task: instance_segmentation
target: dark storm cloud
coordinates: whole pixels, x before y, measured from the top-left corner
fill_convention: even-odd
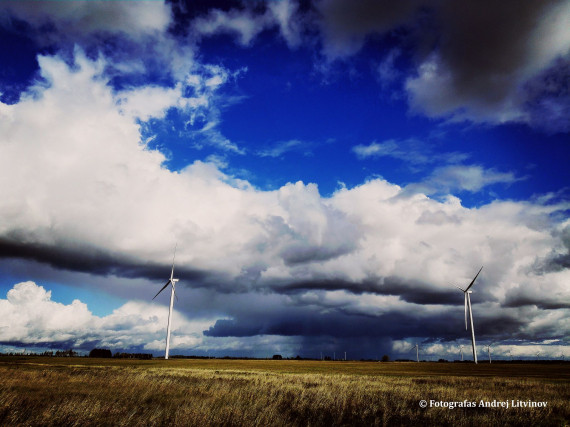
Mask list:
[[[286,310],[276,306],[263,311],[253,305],[246,311],[242,306],[232,319],[218,320],[213,327],[203,332],[208,337],[249,337],[259,335],[299,336],[303,339],[297,350],[298,354],[314,357],[322,351],[337,351],[337,357],[341,356],[338,351],[349,351],[350,357],[357,358],[378,357],[377,352],[392,354],[392,340],[404,340],[410,337],[420,337],[424,343],[448,343],[470,338],[469,332],[464,329],[463,309],[458,307],[456,311],[446,313],[436,313],[420,315],[411,311],[403,311],[397,308],[376,316],[352,313],[348,309],[338,308],[320,311],[313,306],[300,306],[290,307]],[[522,335],[526,322],[511,314],[502,312],[482,314],[480,306],[476,305],[474,311],[477,337],[484,340],[500,337]]]
[[[561,252],[554,252],[544,259],[537,260],[533,266],[533,271],[537,274],[542,275],[546,273],[561,271],[566,269],[570,269],[570,227],[565,227],[560,234],[560,239],[565,250]]]
[[[477,335],[480,339],[490,339],[494,337],[507,337],[518,334],[523,330],[527,323],[526,319],[522,319],[516,315],[504,313],[499,310],[489,313],[482,313],[478,316],[477,310],[474,308],[474,324],[476,329]]]
[[[356,53],[362,46],[367,35],[377,33],[385,33],[407,22],[416,13],[421,2],[416,0],[395,2],[387,0],[364,0],[353,2],[349,2],[342,0],[326,0],[314,3],[322,16],[321,27],[323,33],[324,53],[333,58],[337,56],[342,57]]]
[[[354,246],[350,241],[344,246],[330,248],[319,246],[297,246],[299,247],[291,246],[285,249],[281,255],[287,265],[291,265],[307,263],[317,261],[324,261],[336,258],[342,255],[352,252],[354,250]]]
[[[442,60],[446,67],[453,70],[453,81],[454,89],[458,97],[476,97],[486,104],[493,104],[501,101],[508,93],[512,84],[510,79],[515,71],[533,59],[529,39],[533,31],[540,23],[542,17],[557,1],[527,1],[509,0],[498,2],[490,0],[458,1],[446,1],[442,3],[438,21],[440,32],[438,43]]]
[[[337,279],[329,279],[301,280],[282,285],[276,286],[274,289],[279,292],[286,293],[293,293],[311,290],[333,291],[338,290],[345,290],[354,294],[373,293],[371,294],[398,296],[402,300],[406,302],[418,304],[427,304],[446,305],[463,304],[463,299],[460,293],[453,287],[443,290],[432,287],[427,283],[416,280],[406,279],[393,276],[382,278],[369,278],[360,282]]]
[[[562,5],[563,1],[525,2],[511,0],[498,2],[488,1],[443,1],[437,13],[437,34],[434,38],[442,70],[449,70],[450,77],[447,83],[452,86],[447,100],[444,95],[425,106],[427,111],[437,112],[456,108],[463,104],[471,105],[475,110],[484,109],[504,110],[504,103],[510,100],[524,102],[529,100],[527,96],[540,97],[568,108],[568,100],[557,99],[559,90],[568,89],[563,81],[552,80],[548,82],[535,81],[532,93],[516,93],[521,90],[519,86],[542,69],[552,66],[561,70],[560,64],[543,63],[541,49],[550,49],[550,46],[540,47],[540,35],[536,32],[555,5]],[[521,96],[522,100],[513,100],[513,96]]]
[[[0,258],[15,258],[34,261],[47,264],[58,269],[81,272],[103,276],[112,275],[129,278],[146,278],[150,280],[163,280],[169,271],[171,266],[162,264],[145,262],[138,262],[134,259],[130,259],[123,254],[114,254],[104,250],[87,245],[78,244],[53,246],[39,243],[27,243],[23,240],[0,237]],[[183,266],[176,266],[177,275],[183,275],[187,281],[198,282],[208,279],[207,273]]]
[[[358,52],[367,39],[387,37],[396,30],[403,43],[415,53],[418,77],[407,82],[412,107],[433,117],[462,112],[464,118],[491,122],[522,121],[547,131],[568,131],[569,125],[570,98],[568,94],[568,66],[570,62],[567,36],[563,36],[564,22],[556,17],[567,13],[564,0],[555,0],[539,2],[510,0],[498,2],[490,0],[478,1],[474,0],[462,1],[446,0],[437,2],[419,1],[390,2],[372,0],[353,2],[338,0],[325,0],[315,3],[321,15],[320,25],[322,29],[323,51],[330,59],[345,58]]]
[[[375,338],[380,337],[389,337],[396,338],[412,335],[416,332],[426,333],[425,325],[420,325],[415,318],[404,314],[394,313],[387,315],[373,316],[358,314],[348,314],[341,310],[325,313],[315,312],[314,308],[300,307],[291,307],[288,311],[266,312],[251,313],[232,320],[218,320],[210,329],[203,331],[205,335],[215,337],[240,337],[260,335],[309,336],[329,336],[337,338],[365,337]],[[433,330],[444,324],[435,320]],[[429,325],[427,329],[433,329]]]
[[[566,309],[570,309],[570,300],[562,298],[553,297],[549,295],[541,295],[537,293],[526,292],[520,289],[516,292],[509,292],[506,296],[503,306],[506,307],[512,307],[535,306],[541,309],[545,310]]]
[[[553,271],[557,271],[570,268],[570,253],[566,253],[568,254],[565,254],[553,257],[550,261],[550,267],[551,265]]]

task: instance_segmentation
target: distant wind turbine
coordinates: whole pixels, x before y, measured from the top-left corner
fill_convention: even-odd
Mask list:
[[[167,327],[166,345],[165,354],[165,360],[169,359],[170,336],[171,328],[171,321],[174,299],[175,295],[175,284],[180,280],[175,278],[174,277],[174,263],[176,251],[176,246],[175,246],[172,266],[170,279],[167,282],[158,292],[153,298],[153,300],[171,283],[171,293],[169,311]]]
[[[486,346],[488,350],[489,363],[491,363],[491,356],[490,349],[491,345],[489,344]]]
[[[513,360],[511,348],[510,350],[509,348],[508,353],[510,357],[511,362]]]
[[[416,351],[416,361],[419,362],[419,345],[416,343],[409,351],[413,350],[415,347]]]
[[[461,361],[464,361],[463,350],[463,345],[460,345],[460,349]]]
[[[483,267],[482,267],[469,285],[465,290],[456,285],[456,287],[461,290],[464,294],[465,308],[465,325],[467,331],[467,311],[469,311],[470,322],[471,326],[471,335],[473,355],[474,363],[477,364],[476,344],[475,339],[473,320],[471,303],[470,298],[470,294],[473,292],[469,290],[473,285],[475,281],[480,273]]]
[[[541,351],[540,350],[538,351],[537,352],[536,354],[537,360],[540,360],[540,355]]]

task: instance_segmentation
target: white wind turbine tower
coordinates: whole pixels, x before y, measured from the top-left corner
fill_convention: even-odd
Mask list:
[[[463,350],[463,345],[460,345],[460,351],[461,359],[462,363],[464,361]]]
[[[456,287],[461,290],[464,294],[465,308],[465,325],[467,331],[467,311],[469,311],[470,322],[471,326],[471,335],[474,363],[477,364],[476,344],[475,339],[473,320],[471,304],[470,297],[471,291],[469,290],[473,285],[475,281],[480,273],[483,267],[482,267],[469,285],[465,290],[456,285]]]
[[[172,285],[171,289],[171,293],[169,311],[167,327],[166,345],[165,354],[165,360],[169,359],[170,336],[171,328],[171,320],[174,300],[175,294],[175,283],[179,281],[179,279],[174,278],[174,264],[176,249],[175,245],[171,274],[170,278],[168,281],[158,292],[153,298],[153,300],[170,284]]]
[[[491,363],[491,357],[490,348],[490,344],[489,344],[486,346],[488,350],[489,363]]]

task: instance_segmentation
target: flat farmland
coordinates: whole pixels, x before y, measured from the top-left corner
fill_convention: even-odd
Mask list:
[[[467,363],[355,362],[200,359],[142,360],[24,357],[0,357],[0,425],[138,426],[147,425],[203,426],[214,425],[236,426],[423,425],[546,425],[570,425],[570,363],[482,363],[475,365]],[[428,407],[421,408],[422,399]]]

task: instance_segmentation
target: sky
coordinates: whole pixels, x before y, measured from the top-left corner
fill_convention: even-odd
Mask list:
[[[459,347],[472,345],[464,324],[463,294],[454,286],[466,287],[483,265],[471,295],[479,358],[485,357],[487,344],[498,358],[564,358],[570,352],[570,1],[343,1],[339,0],[143,1],[92,1],[0,1],[0,352],[73,349],[85,353],[94,348],[163,355],[169,299],[168,291],[152,298],[170,277],[174,248],[178,298],[174,306],[171,354],[206,356],[291,357],[345,356],[349,358],[413,358],[417,343],[423,360],[459,359]]]

